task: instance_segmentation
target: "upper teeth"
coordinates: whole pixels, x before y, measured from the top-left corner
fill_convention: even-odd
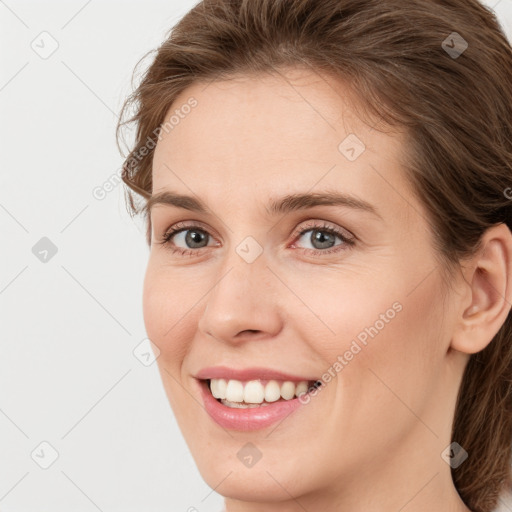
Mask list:
[[[308,391],[308,381],[303,381],[296,383],[289,381],[279,382],[275,380],[270,380],[264,385],[258,380],[252,380],[245,383],[241,381],[232,379],[228,380],[224,379],[211,379],[210,384],[210,389],[214,397],[232,402],[258,403],[278,401],[281,398],[288,400]]]

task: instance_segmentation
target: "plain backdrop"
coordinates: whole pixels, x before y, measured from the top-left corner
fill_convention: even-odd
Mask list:
[[[160,44],[167,32],[196,2],[185,0],[114,1],[104,0],[45,2],[0,0],[0,134],[1,146],[0,197],[0,317],[2,337],[0,344],[0,508],[1,512],[178,511],[219,512],[224,501],[202,480],[179,430],[162,387],[155,363],[149,365],[142,312],[142,285],[148,254],[141,220],[131,219],[125,209],[123,186],[117,184],[122,159],[115,144],[115,127],[121,104],[131,90],[132,71],[139,58]],[[495,9],[508,36],[512,39],[512,0],[490,0],[487,4]],[[512,505],[502,504],[503,510],[512,510]]]

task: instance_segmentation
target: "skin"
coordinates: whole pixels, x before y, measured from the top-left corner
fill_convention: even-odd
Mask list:
[[[226,512],[365,511],[468,511],[453,485],[450,466],[440,456],[448,445],[458,389],[469,354],[483,350],[505,321],[512,301],[512,234],[503,224],[487,231],[482,250],[465,263],[448,290],[426,221],[427,213],[406,184],[402,156],[406,141],[404,133],[379,131],[358,119],[343,85],[325,76],[299,68],[271,75],[194,84],[180,95],[166,117],[193,96],[199,105],[157,143],[153,163],[153,193],[170,190],[200,198],[208,205],[209,213],[198,213],[163,204],[152,208],[152,244],[144,282],[143,309],[147,335],[161,351],[157,361],[165,390],[179,425],[204,481],[226,498]],[[298,375],[323,375],[365,327],[371,326],[397,301],[403,308],[311,401],[276,425],[255,432],[226,431],[206,414],[194,375],[205,366],[243,367],[264,366]],[[269,199],[296,192],[319,192],[329,190],[349,193],[370,202],[383,218],[343,206],[319,206],[274,217],[266,210]],[[183,233],[173,238],[175,248],[194,250],[193,256],[177,254],[158,243],[168,229],[183,220],[207,233],[201,247],[187,245]],[[322,255],[322,246],[312,241],[311,220],[356,236],[354,247],[332,238],[340,251]],[[349,161],[337,148],[349,133],[356,134],[367,148],[355,161]],[[252,236],[264,251],[252,264],[243,260],[234,249],[248,236]],[[263,457],[249,469],[236,456],[248,441],[256,445]],[[295,230],[311,229],[294,237]]]

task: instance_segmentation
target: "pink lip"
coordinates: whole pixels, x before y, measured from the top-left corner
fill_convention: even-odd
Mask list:
[[[248,431],[260,429],[267,427],[286,417],[304,404],[297,398],[285,401],[278,401],[265,406],[244,409],[227,407],[213,397],[208,388],[208,382],[204,381],[198,381],[201,388],[202,397],[206,411],[215,422],[224,428],[242,431]]]
[[[257,367],[242,369],[235,369],[221,366],[203,368],[195,376],[196,378],[202,380],[216,378],[232,379],[236,380],[245,381],[260,379],[273,379],[277,380],[298,382],[303,381],[315,381],[319,379],[316,377],[312,377],[296,376],[267,368]]]

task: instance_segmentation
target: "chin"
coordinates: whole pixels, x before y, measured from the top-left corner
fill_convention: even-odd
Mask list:
[[[196,461],[200,474],[206,483],[219,494],[227,498],[250,502],[278,502],[290,499],[290,494],[294,496],[305,491],[302,487],[299,492],[291,482],[297,483],[297,475],[285,476],[275,464],[269,469],[260,460],[257,464],[259,468],[245,468],[237,461],[241,467],[233,467],[233,464],[212,462],[216,459]]]

